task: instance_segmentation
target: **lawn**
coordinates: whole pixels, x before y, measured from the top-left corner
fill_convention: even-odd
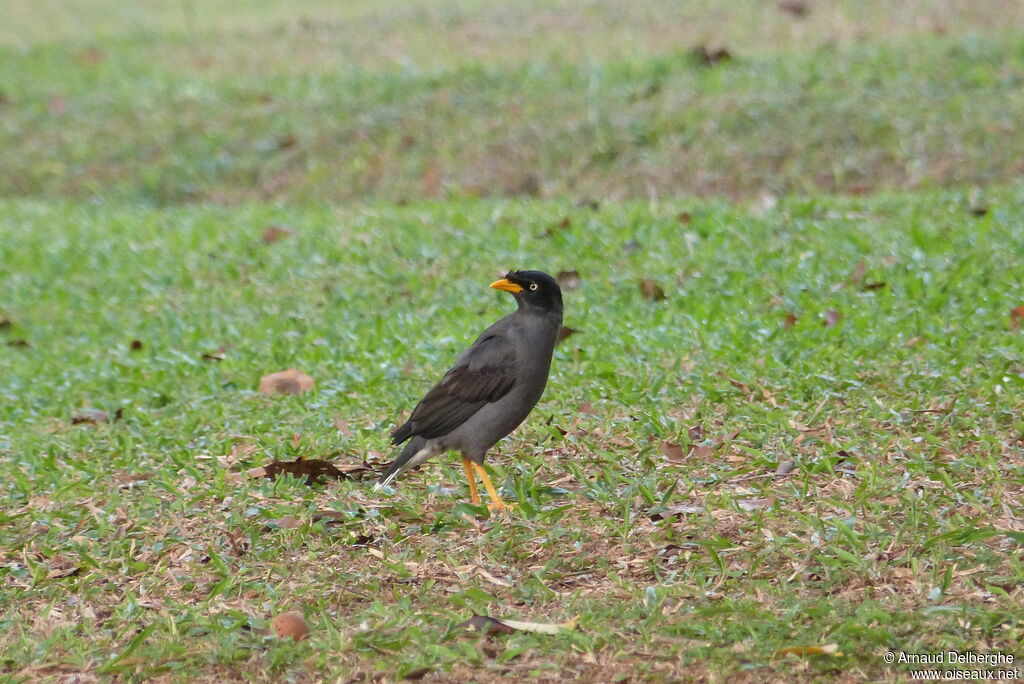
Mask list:
[[[15,2],[0,33],[0,595],[0,673],[13,681],[498,681],[817,681],[908,680],[911,665],[885,663],[885,653],[970,652],[1024,657],[1024,329],[1024,186],[1019,182],[1024,68],[1019,4],[940,2],[814,4],[803,18],[764,3],[658,3],[627,11],[618,3],[306,3],[243,3],[230,12],[192,3],[54,3]],[[509,297],[486,287],[507,268],[538,268],[565,275],[566,324],[578,331],[558,346],[546,395],[526,423],[492,452],[486,466],[517,512],[505,518],[471,505],[459,460],[440,458],[380,493],[371,484],[393,455],[387,435],[478,332],[513,307]],[[457,626],[475,615],[552,624],[578,619],[574,630],[480,635]],[[344,479],[264,478],[256,468],[295,459],[330,461]],[[300,395],[260,395],[260,376],[290,367],[311,375],[316,388]],[[275,638],[270,620],[285,610],[303,612],[311,633],[300,643]],[[733,57],[708,66],[692,50],[724,45]]]

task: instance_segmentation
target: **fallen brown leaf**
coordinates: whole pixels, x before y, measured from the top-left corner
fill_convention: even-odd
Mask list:
[[[202,354],[201,356],[202,360],[219,362],[225,359],[227,348],[224,346],[220,346],[216,351]]]
[[[481,615],[474,615],[469,619],[456,625],[454,629],[478,632],[485,634],[513,634],[516,630],[497,619]]]
[[[679,444],[665,440],[660,447],[664,456],[671,462],[679,463],[683,461],[685,456],[682,448]]]
[[[405,680],[409,680],[414,681],[422,679],[433,671],[427,667],[420,667],[406,673],[403,678]]]
[[[261,237],[261,242],[266,245],[273,244],[285,238],[291,237],[294,234],[292,230],[283,226],[277,225],[273,225],[266,228]]]
[[[692,459],[701,460],[705,460],[710,459],[713,454],[713,450],[712,446],[698,445],[692,448],[689,455]]]
[[[582,282],[578,271],[574,270],[560,271],[556,276],[556,280],[561,288],[564,290],[573,290],[578,288]]]
[[[562,325],[557,335],[556,340],[556,345],[560,344],[564,341],[569,337],[582,331],[569,327]]]
[[[661,520],[674,519],[679,519],[686,515],[700,514],[705,511],[704,507],[700,506],[678,504],[665,507],[654,507],[648,511],[648,515],[651,520],[656,522]]]
[[[644,298],[654,301],[664,300],[666,296],[664,289],[652,279],[648,278],[644,278],[639,282],[640,291]]]
[[[855,266],[851,274],[848,278],[847,282],[852,285],[860,285],[864,280],[866,274],[867,266],[865,261],[861,260]]]
[[[1020,329],[1022,319],[1024,319],[1024,305],[1020,305],[1011,310],[1010,315],[1010,324],[1013,329]]]
[[[71,421],[72,425],[86,424],[97,425],[103,423],[109,423],[117,421],[122,417],[123,409],[119,409],[114,413],[113,417],[105,410],[87,408],[73,414]]]
[[[779,463],[774,474],[778,477],[783,477],[789,475],[794,469],[796,463],[792,460],[784,460]]]
[[[259,384],[259,393],[264,394],[299,394],[313,389],[315,383],[312,377],[295,369],[288,369],[283,371],[269,374],[262,377]]]
[[[283,529],[296,529],[302,526],[301,520],[291,515],[286,515],[273,521],[276,527]]]
[[[292,461],[275,461],[259,469],[253,469],[253,471],[262,470],[261,475],[269,479],[274,479],[283,474],[290,474],[294,476],[306,476],[308,485],[316,484],[322,479],[344,479],[347,475],[330,463],[319,459],[300,459]]]
[[[723,47],[717,46],[700,45],[691,50],[691,55],[701,64],[705,66],[712,66],[721,62],[730,60],[732,56],[729,50]]]
[[[783,12],[798,18],[801,18],[807,15],[809,8],[808,3],[804,0],[778,0],[777,5],[778,9]]]
[[[823,314],[823,323],[824,327],[834,327],[842,318],[842,314],[836,310],[830,309]]]
[[[784,321],[784,326],[788,328],[795,326],[798,321],[798,317],[792,312],[787,312]]]

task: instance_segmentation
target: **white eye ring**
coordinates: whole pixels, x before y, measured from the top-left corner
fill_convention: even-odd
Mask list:
[[[529,285],[529,289],[532,291],[536,291],[538,288],[538,284],[536,283],[532,283]]]

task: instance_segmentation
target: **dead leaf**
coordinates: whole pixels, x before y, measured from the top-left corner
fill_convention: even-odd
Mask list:
[[[671,519],[679,519],[686,515],[700,514],[705,512],[704,507],[700,506],[678,504],[666,507],[653,507],[648,512],[649,520],[656,521]]]
[[[668,441],[664,441],[661,446],[663,455],[671,462],[680,463],[684,461],[684,453],[682,447],[678,444]]]
[[[784,326],[788,328],[795,326],[798,321],[798,317],[792,312],[787,312],[785,316],[784,322]]]
[[[910,348],[914,347],[921,343],[926,338],[920,337],[914,337],[907,340],[904,347]]]
[[[469,619],[456,625],[454,629],[471,631],[486,634],[511,634],[515,632],[515,629],[496,619],[487,616],[475,615]]]
[[[564,631],[572,631],[576,629],[579,616],[575,617],[567,622],[558,624],[528,622],[494,618],[481,615],[475,615],[469,619],[456,625],[454,629],[479,632],[485,634],[510,634],[518,631],[551,634],[557,634]]]
[[[834,327],[842,318],[841,313],[834,309],[830,309],[823,314],[823,324],[825,328]]]
[[[266,245],[273,244],[281,240],[292,236],[295,233],[290,229],[286,227],[278,225],[272,225],[266,228],[261,237],[261,242]]]
[[[302,526],[302,522],[294,516],[290,515],[286,515],[278,519],[271,521],[273,523],[279,528],[284,529],[296,529]]]
[[[329,462],[318,459],[299,459],[292,461],[275,461],[257,470],[262,470],[262,476],[268,479],[274,479],[283,474],[290,474],[294,476],[306,476],[308,485],[317,484],[322,478],[333,479],[344,479],[347,475],[341,471]]]
[[[72,417],[71,422],[73,425],[86,424],[97,425],[103,423],[109,423],[117,420],[121,418],[122,409],[118,409],[115,413],[112,421],[109,413],[104,410],[87,408],[75,413]]]
[[[312,377],[295,369],[288,369],[283,371],[269,374],[262,377],[259,384],[259,393],[264,394],[299,394],[313,389],[315,383]]]
[[[691,222],[692,218],[691,212],[686,211],[682,211],[677,216],[677,220],[682,224],[687,224]]]
[[[560,344],[564,341],[569,337],[582,331],[569,327],[562,325],[556,337],[556,345]]]
[[[698,424],[688,428],[688,436],[691,443],[703,442],[706,437],[706,433],[702,425]]]
[[[699,445],[695,445],[690,451],[689,455],[692,459],[699,460],[709,460],[713,454],[713,449],[711,446]]]
[[[579,413],[586,414],[592,414],[594,413],[591,401],[585,401],[580,404],[578,409]]]
[[[640,291],[644,298],[654,301],[664,300],[666,297],[665,290],[652,279],[648,278],[644,278],[639,282]]]
[[[256,444],[240,442],[232,445],[231,449],[227,456],[223,459],[224,465],[231,466],[241,463],[260,450]]]
[[[861,260],[856,265],[847,282],[852,285],[860,285],[863,281],[865,277],[867,266],[865,261]]]
[[[712,66],[724,61],[730,60],[732,56],[729,50],[724,47],[718,46],[700,45],[691,50],[691,55],[696,59],[699,64],[706,66]]]
[[[838,650],[838,645],[834,643],[820,646],[793,646],[780,649],[775,652],[776,657],[788,655],[796,655],[802,657],[812,655],[828,655],[836,657],[840,657],[844,654]]]
[[[502,622],[515,630],[529,632],[549,634],[556,634],[563,631],[573,631],[577,629],[577,624],[580,616],[578,615],[564,623],[544,623],[528,622],[503,619]]]
[[[405,680],[411,680],[413,681],[422,679],[433,671],[427,667],[420,667],[406,673],[403,678]]]
[[[47,574],[47,579],[62,579],[79,575],[84,569],[80,566],[79,566],[68,569],[58,569],[52,570]]]
[[[798,18],[801,18],[807,15],[809,8],[806,0],[778,0],[777,5],[778,9],[783,12]]]
[[[343,419],[336,412],[332,421],[333,426],[345,437],[351,437],[351,430],[349,422]]]
[[[1011,310],[1010,315],[1010,322],[1011,328],[1015,330],[1020,329],[1022,320],[1024,317],[1024,305],[1020,305]]]
[[[581,279],[578,271],[574,270],[560,271],[556,276],[556,280],[561,288],[565,290],[573,290],[578,288],[581,284]]]
[[[114,474],[113,480],[120,486],[127,488],[132,486],[136,483],[150,479],[155,475],[152,473],[130,473],[126,471],[119,471]]]
[[[728,376],[723,373],[720,373],[733,387],[739,390],[746,395],[750,395],[751,391],[749,386],[742,382],[734,379]]]
[[[784,460],[779,463],[774,473],[776,477],[783,477],[789,475],[793,470],[795,466],[795,461],[791,460]]]
[[[227,347],[222,345],[216,351],[202,354],[201,357],[202,360],[219,362],[226,358]]]

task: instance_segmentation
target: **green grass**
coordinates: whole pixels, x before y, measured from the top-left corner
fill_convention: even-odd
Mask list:
[[[989,193],[987,215],[974,217],[963,194],[785,201],[761,214],[714,203],[622,204],[594,211],[565,203],[473,202],[351,209],[265,207],[144,209],[17,201],[3,204],[0,233],[6,338],[29,343],[0,353],[3,496],[3,668],[27,678],[80,670],[111,675],[267,679],[405,672],[422,667],[452,679],[488,680],[503,675],[666,678],[724,676],[752,679],[892,677],[907,671],[883,664],[883,651],[930,652],[943,649],[1012,651],[1021,642],[1022,358],[1021,333],[1010,328],[1009,310],[1024,301],[1020,189]],[[579,269],[583,286],[567,293],[567,324],[583,331],[559,347],[547,396],[526,425],[493,454],[488,465],[521,510],[511,520],[466,521],[466,489],[456,462],[440,462],[404,479],[394,494],[372,494],[367,482],[233,481],[229,473],[298,454],[348,464],[387,460],[387,431],[481,327],[510,309],[511,301],[485,287],[501,268]],[[453,635],[450,627],[475,613],[560,622],[580,613],[582,630],[562,636],[520,634],[481,641]],[[315,393],[270,399],[254,392],[260,374],[297,366],[317,378]],[[314,628],[311,640],[291,646],[258,633],[271,615],[287,608],[303,609]],[[686,446],[698,424],[711,451],[672,463],[660,448],[665,440]],[[124,412],[113,425],[70,425],[71,414],[85,407]],[[843,657],[775,656],[781,647],[838,643]],[[663,301],[645,300],[637,284],[643,277],[655,279],[667,293]],[[285,223],[296,233],[274,244],[259,241],[265,227]],[[314,510],[340,511],[340,523],[313,522]],[[651,521],[667,505],[698,511]],[[783,460],[796,461],[790,477],[772,476]],[[220,363],[201,359],[223,345],[228,351]],[[275,526],[285,514],[298,519],[299,528]],[[843,315],[835,326],[822,325],[829,309]]]
[[[1010,312],[1024,303],[1024,189],[1021,178],[1024,6],[1014,0],[815,1],[800,19],[763,0],[622,3],[618,0],[255,2],[8,1],[0,27],[0,674],[14,681],[113,679],[123,681],[383,681],[424,674],[427,681],[885,681],[910,679],[911,667],[883,662],[887,652],[1023,653],[1024,344]],[[485,286],[508,267],[580,272],[581,287],[566,292],[566,324],[581,331],[558,348],[547,394],[525,425],[490,454],[488,469],[518,512],[506,520],[471,506],[458,460],[441,459],[402,479],[394,491],[372,493],[370,477],[392,458],[387,434],[483,327],[511,309],[511,300]],[[318,484],[247,477],[250,468],[300,457],[369,468],[364,478]],[[580,621],[575,632],[471,637],[454,628],[475,613],[529,621]],[[317,389],[301,396],[267,397],[256,392],[261,375],[292,367],[312,375]],[[299,609],[313,627],[308,641],[286,644],[266,633],[273,615]],[[707,66],[693,52],[703,46],[728,48],[733,59]],[[785,654],[785,648],[834,645],[841,655]],[[88,410],[106,411],[114,423],[75,423]],[[291,232],[269,245],[260,238],[273,225]],[[665,292],[662,300],[644,296],[645,278]]]
[[[101,39],[76,31],[66,41],[25,41],[44,22],[27,11],[0,49],[0,193],[23,196],[101,197],[157,205],[185,202],[410,200],[500,196],[642,199],[682,195],[755,197],[763,193],[866,192],[1006,182],[1021,176],[1024,52],[1020,4],[991,3],[954,13],[941,13],[922,1],[917,13],[893,12],[887,3],[850,3],[796,20],[764,2],[735,4],[731,11],[687,2],[626,11],[620,2],[600,1],[572,10],[552,2],[486,6],[394,3],[372,11],[361,2],[286,16],[279,2],[264,11],[202,14],[189,30],[175,19],[194,6],[187,3],[140,15],[99,8],[63,10],[63,17],[87,12]],[[708,68],[690,54],[699,45],[725,45],[735,58]]]

